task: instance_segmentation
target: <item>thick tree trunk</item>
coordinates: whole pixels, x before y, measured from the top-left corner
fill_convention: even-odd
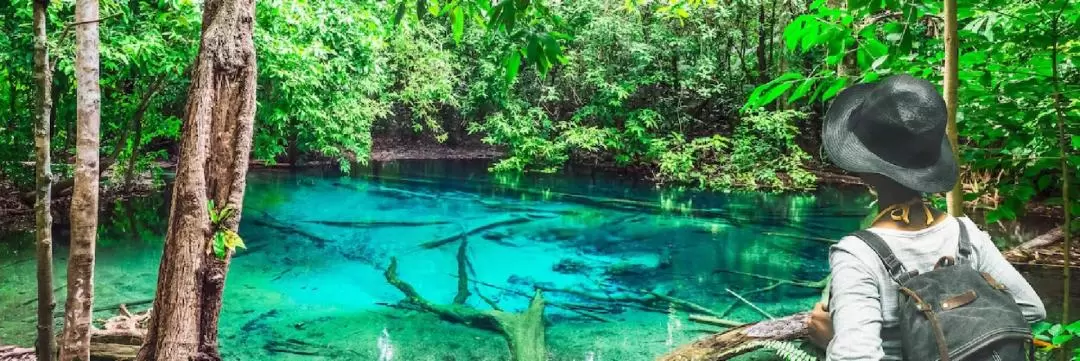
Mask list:
[[[239,222],[251,145],[255,106],[255,52],[252,37],[254,22],[254,0],[208,0],[204,3],[201,47],[192,74],[180,148],[180,158],[173,193],[170,220],[158,280],[158,285],[146,341],[140,351],[138,360],[219,360],[217,345],[217,329],[222,295],[229,257],[219,261],[208,249],[213,231],[207,210],[207,201],[212,199],[219,209],[227,205],[237,211],[219,226],[235,231]]]
[[[48,0],[34,0],[33,5],[34,53],[35,110],[35,121],[34,125],[36,162],[36,202],[35,206],[36,218],[38,314],[36,350],[37,360],[50,361],[55,358],[55,345],[52,313],[55,307],[53,295],[53,280],[51,194],[50,130],[52,101],[51,96],[51,71],[48,66],[48,48],[46,31]]]
[[[958,131],[956,123],[957,103],[958,71],[957,4],[957,0],[945,0],[944,10],[945,16],[944,36],[945,54],[944,77],[943,81],[944,97],[947,107],[947,135],[952,145],[953,155],[959,165]],[[947,193],[947,211],[954,216],[962,216],[964,212],[962,186],[958,176],[958,180],[951,191]]]
[[[92,318],[93,284],[99,185],[100,92],[99,81],[99,45],[98,24],[99,12],[97,0],[77,0],[75,13],[77,46],[76,53],[77,103],[77,129],[75,177],[71,206],[71,236],[68,266],[68,293],[65,307],[64,326],[60,354],[60,361],[89,360],[90,327]]]

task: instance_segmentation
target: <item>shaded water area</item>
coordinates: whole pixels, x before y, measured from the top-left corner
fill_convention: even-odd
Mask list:
[[[249,177],[240,233],[249,248],[238,251],[227,280],[220,334],[223,355],[229,360],[379,360],[379,337],[388,335],[394,360],[506,360],[508,352],[504,340],[497,334],[446,322],[432,315],[398,306],[403,294],[386,282],[383,273],[392,256],[398,258],[398,275],[431,302],[450,305],[458,290],[458,250],[465,238],[472,307],[487,310],[493,302],[506,311],[524,310],[533,287],[545,288],[548,348],[552,360],[648,360],[718,328],[687,322],[683,311],[672,312],[666,304],[617,301],[643,297],[651,289],[719,311],[728,310],[726,318],[750,323],[765,316],[737,300],[727,289],[741,294],[768,313],[779,316],[808,309],[820,297],[820,290],[786,285],[756,292],[774,283],[767,278],[814,281],[827,276],[827,244],[811,238],[837,238],[857,227],[871,198],[860,190],[825,189],[808,194],[718,193],[666,190],[608,175],[571,172],[548,176],[497,177],[488,173],[482,161],[400,161],[343,175],[332,171],[253,171]],[[110,306],[149,300],[153,295],[167,217],[168,193],[117,202],[102,213],[95,274],[97,318],[114,314]],[[32,234],[0,234],[0,341],[7,344],[32,345],[35,295]],[[56,249],[57,285],[64,285],[67,243],[60,239]],[[56,292],[61,309],[65,291]],[[444,243],[428,250],[422,244]],[[146,310],[147,303],[131,309]]]

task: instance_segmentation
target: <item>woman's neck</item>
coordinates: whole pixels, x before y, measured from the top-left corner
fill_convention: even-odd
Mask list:
[[[872,225],[875,227],[905,230],[917,230],[926,228],[935,223],[942,218],[943,214],[936,212],[927,204],[921,199],[921,194],[909,192],[882,192],[878,194],[878,211],[882,212],[894,206],[899,207],[908,206],[908,223],[893,220],[889,215],[885,215]],[[928,223],[928,216],[932,221]],[[930,210],[929,216],[926,210]]]

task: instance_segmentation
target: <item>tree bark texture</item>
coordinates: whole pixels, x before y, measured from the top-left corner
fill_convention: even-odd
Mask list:
[[[202,37],[200,50],[193,69],[180,146],[180,158],[173,192],[170,217],[158,279],[158,284],[146,341],[139,352],[138,360],[219,360],[217,345],[217,330],[222,295],[229,257],[223,260],[216,259],[209,250],[213,229],[206,206],[211,198],[219,210],[227,204],[237,211],[219,226],[235,231],[239,222],[252,139],[255,108],[256,60],[252,37],[254,24],[254,0],[208,0],[204,3]]]
[[[35,0],[33,4],[34,58],[35,119],[34,127],[36,160],[36,238],[38,315],[36,349],[37,360],[50,361],[55,359],[55,345],[52,313],[55,308],[55,301],[53,295],[53,269],[52,246],[51,186],[50,131],[52,101],[51,96],[51,72],[49,65],[46,29],[49,0]]]
[[[71,205],[71,240],[67,279],[68,289],[60,354],[60,361],[78,360],[89,361],[90,325],[92,319],[93,283],[99,185],[100,93],[99,78],[99,44],[98,23],[99,13],[98,0],[77,0],[75,8],[76,34],[76,52],[77,108],[75,180]]]
[[[944,7],[945,19],[944,34],[945,56],[944,77],[943,81],[944,99],[947,106],[947,135],[952,146],[954,158],[959,166],[958,130],[956,123],[958,75],[958,48],[957,25],[957,0],[946,0]],[[963,194],[959,178],[951,191],[946,194],[948,212],[954,216],[962,216],[964,212],[963,205]]]

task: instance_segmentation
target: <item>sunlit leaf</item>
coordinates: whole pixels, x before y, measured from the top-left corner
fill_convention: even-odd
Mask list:
[[[451,16],[452,18],[452,27],[453,37],[456,42],[460,42],[463,36],[464,21],[464,17],[461,6],[457,6],[453,11]]]
[[[515,79],[518,73],[521,61],[521,52],[515,49],[511,51],[510,55],[507,57],[505,65],[506,71],[505,81],[508,85]]]

